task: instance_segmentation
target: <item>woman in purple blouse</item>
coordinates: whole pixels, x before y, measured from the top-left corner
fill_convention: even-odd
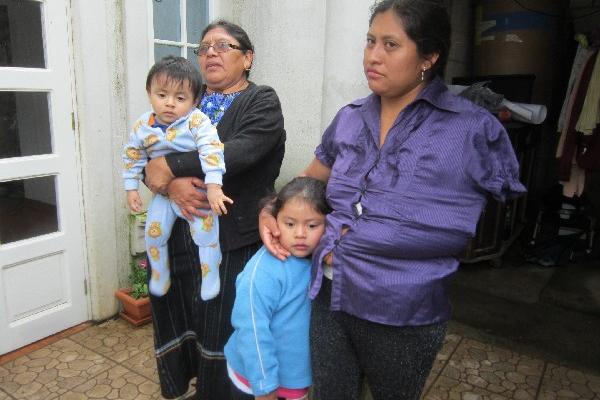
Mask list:
[[[447,12],[440,2],[429,0],[383,0],[374,7],[370,20],[363,60],[365,74],[372,94],[342,108],[324,133],[313,160],[303,174],[327,181],[327,200],[334,211],[327,216],[327,229],[314,256],[310,295],[313,300],[311,323],[311,351],[315,397],[319,400],[358,399],[363,375],[367,379],[374,399],[418,399],[436,356],[442,345],[451,310],[443,283],[458,267],[457,255],[463,250],[474,233],[488,193],[501,200],[523,194],[526,190],[519,181],[519,169],[509,138],[500,123],[487,111],[462,98],[451,95],[438,75],[444,70],[450,44],[450,26]],[[267,211],[262,210],[260,225],[261,235],[270,251],[280,258],[288,256],[277,244],[278,231]]]

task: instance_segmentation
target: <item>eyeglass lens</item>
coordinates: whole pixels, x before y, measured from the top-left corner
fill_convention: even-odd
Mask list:
[[[232,48],[237,48],[237,46],[232,45],[229,43],[225,41],[220,41],[222,42],[217,42],[211,45],[207,44],[201,44],[198,49],[197,54],[202,55],[206,55],[210,47],[212,47],[213,48],[215,52],[220,53],[226,52],[230,50]]]

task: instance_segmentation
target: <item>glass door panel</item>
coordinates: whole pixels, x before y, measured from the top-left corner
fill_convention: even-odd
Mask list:
[[[200,37],[202,31],[208,24],[208,1],[187,0],[186,19],[187,37],[187,41],[191,43],[199,43],[201,38]]]
[[[34,68],[45,68],[46,64],[45,62],[43,38],[42,34],[41,3],[37,1],[19,0],[0,0],[0,66]]]
[[[181,41],[181,23],[179,11],[180,9],[180,4],[179,0],[164,0],[156,1],[153,1],[153,13],[154,35],[155,39],[174,41]]]
[[[0,91],[0,158],[6,158],[48,154],[52,154],[52,143],[50,131],[48,92],[26,92]]]
[[[5,244],[33,237],[58,231],[58,222],[56,201],[55,176],[47,176],[28,179],[0,182],[0,229],[0,244]]]
[[[181,48],[177,46],[166,45],[162,44],[156,44],[154,47],[154,57],[156,61],[158,61],[162,58],[168,55],[179,56],[181,56]]]

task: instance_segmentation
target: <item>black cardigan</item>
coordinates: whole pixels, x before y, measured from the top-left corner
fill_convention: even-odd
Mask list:
[[[258,204],[261,199],[274,191],[274,183],[279,174],[284,154],[286,134],[284,128],[284,121],[278,96],[273,89],[267,86],[259,86],[251,83],[234,101],[227,110],[217,126],[219,136],[224,145],[224,155],[226,172],[223,179],[223,192],[234,200],[234,205],[227,205],[228,214],[220,217],[220,242],[222,251],[234,250],[259,241],[258,226]],[[176,177],[193,176],[204,178],[197,151],[186,153],[173,153],[166,156],[167,163]]]

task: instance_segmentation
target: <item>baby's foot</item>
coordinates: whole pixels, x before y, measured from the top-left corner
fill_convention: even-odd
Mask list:
[[[220,283],[219,272],[218,268],[212,268],[207,264],[202,264],[201,267],[202,274],[201,293],[200,293],[202,300],[208,300],[212,299],[217,296],[220,290]]]

